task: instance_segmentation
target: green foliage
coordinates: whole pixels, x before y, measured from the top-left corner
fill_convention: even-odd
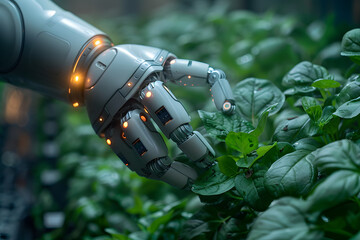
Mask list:
[[[340,43],[330,44],[333,39],[340,39],[331,23],[316,22],[306,27],[293,17],[282,17],[271,14],[259,15],[242,11],[227,12],[219,8],[193,15],[178,13],[163,17],[126,24],[104,22],[119,42],[127,42],[145,44],[167,49],[182,58],[189,58],[209,62],[212,66],[224,69],[233,86],[237,112],[230,116],[214,111],[206,97],[201,97],[200,91],[174,88],[174,92],[189,110],[203,109],[192,115],[195,125],[203,125],[217,154],[215,166],[204,173],[192,186],[192,193],[179,191],[161,183],[142,178],[130,172],[109,150],[102,141],[94,137],[84,114],[70,113],[64,121],[64,130],[58,139],[62,154],[60,170],[63,179],[71,186],[67,196],[69,203],[66,209],[66,219],[64,227],[48,234],[53,239],[108,239],[114,240],[161,239],[277,239],[347,239],[359,236],[360,222],[360,125],[360,94],[359,67],[350,66],[344,59],[339,61]],[[344,35],[342,56],[350,56],[357,64],[360,42],[360,29],[355,29]],[[178,157],[176,148],[167,142],[171,149],[172,157]],[[43,202],[50,201],[46,195]]]

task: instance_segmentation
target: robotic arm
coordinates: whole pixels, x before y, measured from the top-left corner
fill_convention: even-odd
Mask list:
[[[185,164],[171,160],[168,156],[168,150],[161,136],[155,129],[150,119],[154,121],[167,138],[172,139],[185,154],[201,168],[207,168],[213,165],[208,155],[214,155],[214,151],[203,136],[190,126],[190,118],[183,106],[164,84],[168,81],[185,86],[209,86],[216,109],[228,114],[234,113],[235,105],[230,86],[223,72],[212,68],[207,64],[189,60],[177,59],[175,55],[161,49],[138,45],[124,45],[114,46],[111,41],[105,34],[69,13],[64,11],[48,0],[0,0],[0,76],[10,83],[31,89],[71,103],[75,107],[85,105],[93,128],[99,136],[105,138],[106,142],[119,157],[131,170],[144,177],[163,181],[178,188],[188,187],[197,177],[196,171]]]

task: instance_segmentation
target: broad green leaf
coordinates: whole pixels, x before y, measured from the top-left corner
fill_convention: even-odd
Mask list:
[[[235,114],[231,115],[225,115],[219,112],[213,113],[200,110],[198,112],[201,119],[209,135],[221,141],[225,141],[226,136],[230,132],[249,132],[254,129],[252,125],[248,122],[244,120],[239,116]]]
[[[288,89],[284,91],[284,94],[289,96],[298,94],[301,95],[307,95],[307,94],[315,91],[316,89],[315,87],[309,86],[296,86],[292,88],[288,88]]]
[[[323,67],[318,65],[313,64],[307,61],[303,61],[290,70],[284,77],[282,82],[284,86],[292,87],[297,86],[310,86],[315,80],[320,79],[327,78],[329,75],[328,71]]]
[[[345,170],[360,171],[360,149],[356,144],[349,140],[341,140],[329,144],[319,149],[311,154],[314,155],[313,162],[321,172],[331,173],[335,171],[341,170]]]
[[[221,156],[216,159],[218,163],[220,171],[227,176],[231,177],[237,174],[238,170],[238,165],[237,167],[236,163],[233,158],[232,158],[228,156]]]
[[[318,148],[321,147],[321,144],[314,139],[312,138],[303,138],[294,143],[293,146],[294,146],[296,150],[306,150],[312,152],[310,151],[314,151]]]
[[[347,119],[356,117],[357,116],[360,114],[360,97],[357,98],[346,102],[339,107],[333,114],[342,118],[347,118]]]
[[[334,80],[330,79],[319,79],[315,81],[314,81],[311,86],[318,88],[323,88],[321,89],[330,88],[336,88],[341,86],[342,85],[338,82]]]
[[[125,235],[120,233],[114,229],[110,228],[106,228],[105,231],[105,232],[109,233],[112,237],[113,239],[118,240],[129,240],[129,238]]]
[[[311,97],[303,97],[301,101],[302,101],[302,105],[306,113],[309,115],[310,119],[314,121],[315,122],[319,120],[321,118],[322,114],[322,108],[318,103],[316,99]]]
[[[317,130],[310,124],[310,120],[309,116],[306,114],[298,117],[292,118],[289,120],[285,120],[279,124],[276,129],[273,138],[274,141],[282,142],[286,142],[293,143],[305,137],[307,137],[315,135]]]
[[[243,117],[247,120],[255,123],[262,113],[270,107],[276,106],[269,111],[269,116],[273,115],[280,110],[284,103],[285,99],[284,95],[274,84],[267,80],[261,79],[252,78],[248,78],[238,83],[233,91],[236,102],[237,108]]]
[[[308,211],[313,212],[317,212],[325,210],[337,205],[338,204],[347,200],[360,192],[360,177],[359,173],[353,171],[345,170],[340,170],[333,173],[317,186],[310,196],[307,198],[306,202],[308,205]]]
[[[184,237],[184,239],[193,239],[197,237],[204,237],[199,239],[205,239],[205,233],[213,231],[210,228],[209,223],[205,221],[196,219],[190,219],[185,223],[184,230],[182,234],[182,237]]]
[[[281,157],[287,154],[295,151],[296,150],[293,145],[287,142],[279,142],[278,141],[277,146],[279,153],[279,157]]]
[[[163,225],[167,223],[171,220],[172,217],[174,212],[172,211],[171,211],[155,219],[147,229],[150,233],[155,233],[161,225]]]
[[[323,109],[322,114],[322,115],[319,122],[319,126],[322,127],[330,122],[333,118],[333,111],[334,113],[336,109],[332,106],[327,106]]]
[[[226,138],[225,141],[227,146],[242,153],[246,155],[250,153],[258,147],[258,139],[254,135],[247,133],[240,132],[236,133],[234,132],[230,132]]]
[[[342,50],[341,55],[344,56],[350,56],[348,57],[356,56],[360,56],[360,29],[354,29],[349,31],[343,36],[342,43]]]
[[[286,240],[293,239],[291,240],[319,239],[323,239],[323,234],[320,230],[315,230],[315,226],[310,225],[305,218],[305,214],[296,207],[291,204],[276,204],[267,210],[256,219],[254,223],[248,236],[247,240]]]
[[[192,189],[192,191],[198,194],[203,195],[218,195],[230,190],[230,189],[234,187],[234,178],[231,178],[221,173],[217,166],[216,168],[211,169],[193,184]]]
[[[262,157],[275,146],[277,145],[277,142],[276,142],[272,145],[263,146],[259,147],[256,151],[257,155],[257,158],[254,160],[256,160]]]
[[[299,150],[284,156],[272,164],[265,176],[265,186],[268,190],[274,197],[278,198],[282,196],[300,196],[306,194],[311,188],[316,181],[317,171],[308,155],[309,155],[309,151],[305,150]]]
[[[358,97],[360,97],[360,82],[351,82],[345,86],[340,92],[336,98],[336,107],[338,107],[345,103],[345,102],[349,101]]]
[[[269,113],[270,109],[265,111],[261,114],[258,124],[254,130],[250,132],[250,133],[256,137],[259,137],[263,132],[265,128],[267,120]]]
[[[221,226],[220,230],[216,231],[215,235],[213,239],[214,240],[219,240],[238,239],[242,239],[242,236],[245,236],[245,232],[247,232],[247,229],[246,224],[245,224],[241,221],[235,218],[231,218]]]
[[[261,164],[255,164],[254,167],[236,176],[235,181],[235,185],[236,189],[239,193],[250,206],[256,210],[260,211],[264,211],[272,201],[272,198],[266,190],[264,186],[264,176],[268,168]]]

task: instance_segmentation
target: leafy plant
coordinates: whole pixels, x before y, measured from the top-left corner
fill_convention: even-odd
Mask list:
[[[178,13],[136,21],[132,19],[93,21],[99,27],[114,36],[117,43],[135,43],[155,46],[172,51],[180,57],[204,61],[224,70],[232,82],[237,108],[236,114],[229,116],[216,112],[202,90],[170,87],[192,113],[194,127],[204,126],[208,137],[217,152],[216,166],[202,175],[192,188],[193,193],[179,191],[161,183],[145,179],[129,172],[100,139],[95,137],[84,112],[68,112],[61,121],[63,131],[57,139],[62,155],[59,167],[62,181],[68,183],[66,218],[63,228],[44,234],[43,239],[86,239],[104,240],[181,239],[346,239],[360,237],[360,203],[359,199],[360,187],[360,132],[359,127],[360,83],[357,65],[360,41],[360,30],[352,30],[344,36],[342,55],[350,56],[354,65],[340,57],[340,43],[330,44],[342,34],[341,30],[335,30],[331,21],[324,23],[318,22],[302,24],[297,18],[280,16],[270,13],[259,15],[243,11],[230,11],[216,6],[206,11],[199,11],[193,15]],[[56,199],[52,199],[45,191],[41,191],[37,210],[34,214],[38,229],[43,230],[41,218],[44,212],[56,209]],[[181,158],[175,145],[166,140],[172,157]],[[314,34],[313,26],[319,26],[324,30]],[[202,109],[195,114],[194,109]]]
[[[202,195],[211,195],[226,196],[228,202],[242,200],[240,212],[254,220],[253,225],[247,229],[247,239],[348,239],[358,234],[360,221],[360,177],[359,173],[360,159],[360,146],[359,123],[360,117],[359,82],[353,75],[344,81],[339,81],[323,67],[306,61],[298,64],[283,77],[283,84],[289,88],[282,92],[266,80],[248,79],[241,82],[234,89],[236,103],[240,109],[236,121],[253,127],[242,131],[235,127],[233,132],[229,132],[225,139],[217,138],[221,142],[226,142],[226,154],[217,158],[219,169],[214,169],[218,180],[221,173],[226,180],[226,189],[223,181],[217,181],[219,192],[196,191],[200,188],[207,189],[209,182],[203,180],[196,182],[193,191]],[[259,137],[264,130],[264,122],[268,115],[291,108],[297,115],[278,122],[272,137],[264,141]],[[356,55],[360,41],[360,30],[352,30],[343,37],[346,54],[357,63]],[[254,87],[257,81],[272,87],[271,93],[257,95],[258,88]],[[208,124],[213,115],[202,113],[200,116],[209,132],[214,125]],[[274,108],[255,107],[265,103]],[[350,37],[353,45],[346,45]],[[278,97],[269,98],[268,94],[276,95]],[[230,188],[232,180],[235,187]],[[284,95],[288,95],[284,104]],[[241,222],[243,215],[237,220]],[[254,107],[252,100],[256,99]],[[221,132],[218,126],[217,132]],[[229,188],[228,192],[223,191]]]

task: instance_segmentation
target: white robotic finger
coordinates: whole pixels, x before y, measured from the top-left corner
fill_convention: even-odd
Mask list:
[[[200,167],[205,168],[212,165],[212,161],[208,158],[208,154],[214,155],[214,151],[203,136],[197,132],[193,132],[192,128],[189,124],[190,118],[186,111],[182,105],[165,85],[160,81],[150,82],[141,92],[140,97],[141,103],[145,106],[147,110],[159,127],[167,137],[172,139],[185,154]]]
[[[183,188],[192,182],[196,180],[197,175],[195,171],[186,165],[175,163],[168,157],[168,150],[160,134],[155,129],[150,120],[150,116],[139,109],[128,111],[123,118],[106,131],[106,140],[113,150],[130,169],[145,177],[164,181],[178,188]]]
[[[195,87],[196,86],[209,86],[213,101],[217,109],[227,114],[233,113],[235,109],[235,103],[231,88],[229,83],[224,72],[220,70],[216,70],[208,66],[208,64],[190,60],[180,59],[169,59],[165,64],[164,73],[166,80],[173,82],[176,84],[183,86]]]

